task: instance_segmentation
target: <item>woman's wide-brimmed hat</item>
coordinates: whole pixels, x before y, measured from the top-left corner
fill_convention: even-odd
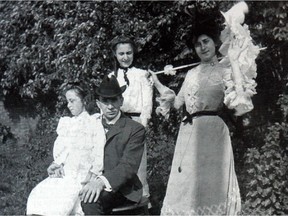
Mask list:
[[[126,86],[122,86],[121,88],[115,76],[111,75],[113,76],[105,76],[102,81],[100,85],[96,90],[96,94],[99,96],[101,96],[107,98],[112,98],[120,95],[126,90]]]

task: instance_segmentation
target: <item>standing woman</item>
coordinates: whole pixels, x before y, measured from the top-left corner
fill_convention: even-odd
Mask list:
[[[151,117],[152,109],[153,89],[153,85],[152,80],[148,79],[150,75],[148,71],[138,68],[134,67],[135,57],[137,51],[135,43],[129,38],[124,36],[118,36],[113,39],[111,43],[111,47],[114,60],[114,70],[111,74],[115,75],[119,83],[120,87],[126,86],[126,90],[123,94],[124,100],[121,110],[125,115],[129,116],[134,120],[140,123],[145,127],[147,127],[148,122]],[[138,174],[139,178],[143,185],[143,196],[149,197],[149,187],[148,187],[146,170],[147,164],[147,149],[145,144],[143,156],[139,169]]]
[[[95,117],[88,114],[85,107],[86,102],[85,99],[86,93],[80,85],[68,85],[64,92],[67,102],[67,106],[73,117],[61,117],[57,127],[57,138],[54,143],[53,152],[53,156],[54,160],[47,170],[49,176],[38,184],[32,191],[29,196],[27,204],[27,215],[60,215],[83,214],[80,206],[79,193],[82,187],[81,183],[89,176],[88,173],[89,171],[95,175],[101,175],[103,170],[104,147],[106,140],[105,133],[103,129],[102,124],[97,122]]]
[[[241,42],[237,41],[231,45],[233,47],[228,54],[230,60],[231,68],[227,68],[218,62],[216,54],[216,43],[218,40],[218,35],[207,26],[203,26],[194,31],[193,43],[195,51],[201,61],[200,65],[190,70],[187,74],[179,92],[177,95],[171,90],[159,82],[156,75],[151,72],[153,77],[155,86],[161,94],[160,103],[167,107],[158,107],[156,112],[167,114],[167,109],[170,109],[169,104],[174,108],[178,109],[185,105],[186,115],[181,123],[178,135],[169,179],[166,194],[161,211],[161,215],[234,215],[240,212],[241,202],[237,178],[235,174],[233,152],[228,127],[219,115],[219,111],[222,109],[228,93],[234,92],[234,102],[240,102],[239,106],[235,106],[236,115],[241,115],[251,110],[253,107],[251,99],[244,89],[246,89],[243,83],[239,83],[234,75],[240,73],[238,58],[241,52]]]

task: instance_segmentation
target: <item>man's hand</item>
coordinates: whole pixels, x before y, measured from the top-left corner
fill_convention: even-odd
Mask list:
[[[83,187],[79,193],[80,199],[82,201],[85,203],[90,202],[88,203],[97,202],[98,199],[102,190],[104,190],[105,185],[103,181],[99,178],[91,178],[91,180],[83,186]]]
[[[146,128],[148,124],[148,119],[146,118],[145,118],[141,119],[141,121],[142,125]]]
[[[49,177],[56,178],[61,178],[65,175],[63,167],[63,164],[59,165],[53,162],[48,168],[47,170]]]

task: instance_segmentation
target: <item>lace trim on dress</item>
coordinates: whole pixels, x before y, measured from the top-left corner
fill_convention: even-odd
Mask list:
[[[53,152],[54,162],[58,164],[66,164],[68,156],[76,152],[78,153],[73,155],[75,162],[79,161],[79,169],[85,170],[87,165],[92,165],[91,171],[96,174],[100,174],[102,172],[103,168],[104,147],[106,140],[104,129],[102,125],[101,120],[99,120],[100,114],[96,114],[91,116],[86,112],[79,114],[79,116],[70,118],[71,117],[62,117],[59,121],[57,129],[58,136],[54,144]],[[71,159],[70,164],[71,166]]]
[[[197,93],[201,87],[207,85],[211,86],[218,85],[223,83],[222,76],[223,67],[217,62],[217,58],[215,57],[216,60],[214,62],[207,64],[201,64],[195,68],[188,71],[184,81],[180,90],[177,96],[174,91],[163,85],[159,85],[157,89],[161,95],[155,99],[160,104],[156,109],[156,114],[160,114],[167,118],[169,117],[170,108],[174,106],[177,109],[185,103],[187,111],[191,114],[198,111],[203,110],[196,105],[202,100],[198,99]]]
[[[75,117],[64,117],[60,118],[57,130],[58,135],[64,137],[69,137],[69,138],[73,137],[77,137],[81,136],[85,137],[87,134],[96,136],[96,134],[95,127],[91,126],[95,124],[91,124],[92,118],[87,112],[82,112],[79,116]]]
[[[226,202],[223,202],[217,205],[213,205],[201,207],[199,207],[195,209],[190,209],[189,211],[181,210],[176,209],[178,210],[173,209],[169,206],[163,206],[161,210],[161,215],[172,215],[170,216],[179,215],[208,215],[235,215],[240,214],[241,208],[240,204],[241,202],[238,187],[234,187],[230,193],[229,194]]]

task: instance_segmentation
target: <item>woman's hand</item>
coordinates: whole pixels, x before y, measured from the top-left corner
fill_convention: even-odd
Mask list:
[[[161,82],[159,80],[157,76],[154,72],[149,69],[148,70],[148,71],[151,75],[152,79],[154,83],[154,85],[158,90],[159,92],[159,89],[163,86]]]
[[[63,178],[63,176],[65,176],[64,170],[63,166],[64,166],[63,164],[59,165],[53,162],[48,168],[47,170],[49,177],[56,178]]]
[[[148,69],[149,74],[150,73],[152,78],[154,82],[159,82],[159,80],[157,76],[152,70]]]
[[[247,48],[249,40],[248,38],[243,39],[239,39],[235,38],[236,39],[232,39],[228,50],[228,55],[230,62],[237,61],[240,56],[241,53]]]

